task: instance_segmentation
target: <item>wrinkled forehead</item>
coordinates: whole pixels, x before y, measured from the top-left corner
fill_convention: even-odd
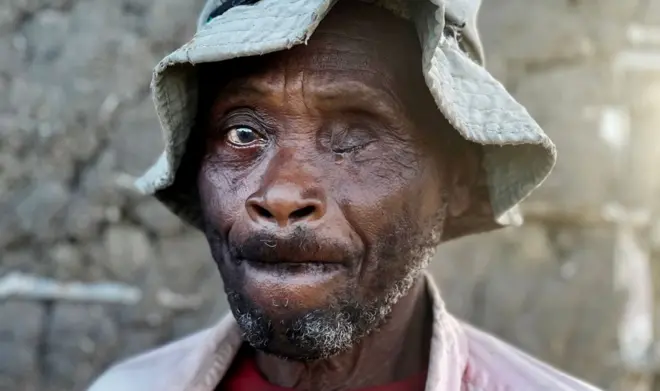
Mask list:
[[[404,101],[426,90],[421,71],[421,49],[413,26],[407,21],[397,17],[388,11],[362,2],[340,2],[321,23],[306,45],[298,45],[289,50],[272,53],[266,55],[241,58],[218,64],[205,64],[200,86],[210,88],[223,84],[224,94],[234,92],[239,93],[246,84],[258,84],[281,83],[283,78],[288,78],[292,81],[304,78],[305,87],[311,89],[317,86],[321,89],[330,84],[351,83],[360,83],[369,88],[393,95]],[[223,79],[222,84],[213,80],[218,78]]]

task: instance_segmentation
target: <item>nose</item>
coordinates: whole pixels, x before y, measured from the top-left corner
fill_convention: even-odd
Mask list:
[[[322,196],[317,194],[313,195],[305,195],[303,191],[295,186],[283,186],[279,186],[271,187],[261,194],[256,194],[248,198],[246,202],[246,208],[251,219],[255,222],[261,225],[269,225],[276,224],[280,227],[284,227],[298,223],[307,222],[312,222],[320,219],[326,214],[326,204]]]

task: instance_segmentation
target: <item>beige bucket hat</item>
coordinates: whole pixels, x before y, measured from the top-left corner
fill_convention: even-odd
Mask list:
[[[429,89],[439,109],[461,136],[482,146],[488,191],[493,214],[486,230],[521,222],[516,206],[546,179],[556,161],[555,146],[528,113],[483,66],[483,54],[476,26],[476,19],[481,0],[363,0],[383,7],[411,21],[416,26],[422,47],[422,71]],[[337,0],[208,0],[199,18],[197,32],[193,39],[163,59],[155,69],[152,82],[153,97],[166,144],[165,149],[157,161],[135,184],[142,193],[154,195],[183,220],[201,229],[202,224],[198,198],[173,190],[177,171],[183,159],[187,140],[195,121],[197,106],[197,73],[195,64],[214,62],[284,50],[306,42]]]

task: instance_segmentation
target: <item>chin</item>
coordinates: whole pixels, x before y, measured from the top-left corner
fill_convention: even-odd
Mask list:
[[[349,300],[337,300],[322,307],[311,307],[302,303],[281,307],[274,303],[263,306],[244,293],[227,289],[228,300],[234,316],[243,333],[244,339],[254,348],[269,354],[297,361],[311,361],[330,357],[349,349],[374,328],[377,327],[377,323],[367,321],[376,319],[376,312]]]
[[[257,283],[245,279],[238,287],[228,283],[225,288],[232,313],[243,333],[243,339],[256,349],[266,353],[293,360],[305,362],[328,358],[350,349],[383,324],[399,298],[403,296],[412,284],[396,283],[391,289],[387,289],[375,299],[366,299],[355,290],[352,281],[346,281],[343,271],[331,279],[332,283],[325,281],[304,284],[303,295],[299,285],[279,281],[266,283],[261,280]]]

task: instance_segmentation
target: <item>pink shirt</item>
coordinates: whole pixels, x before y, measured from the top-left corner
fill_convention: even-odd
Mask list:
[[[425,391],[598,391],[598,389],[553,368],[488,334],[458,320],[447,312],[432,277],[427,275],[427,285],[433,308],[433,331]],[[214,391],[228,371],[242,344],[241,333],[230,313],[213,327],[119,364],[102,375],[88,391]]]

